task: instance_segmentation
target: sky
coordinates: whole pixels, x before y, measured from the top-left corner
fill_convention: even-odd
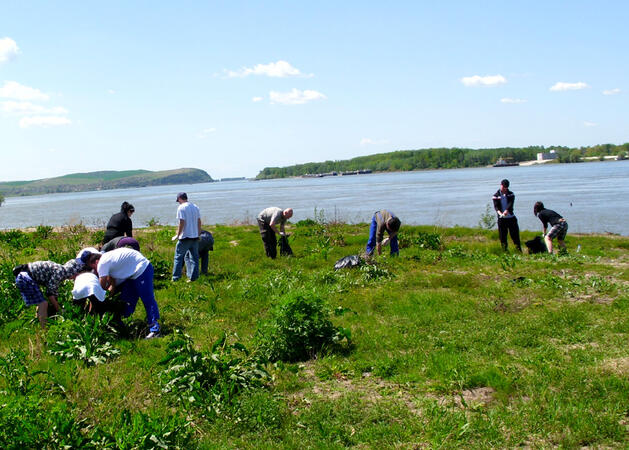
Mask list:
[[[629,34],[625,29],[629,13],[629,1],[368,1],[156,1],[0,1],[0,181],[28,180],[102,170],[201,168],[215,178],[254,176],[265,167],[343,159],[389,151],[435,147],[574,146],[629,142]]]

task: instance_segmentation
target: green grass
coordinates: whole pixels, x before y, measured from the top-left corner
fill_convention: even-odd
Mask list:
[[[24,308],[9,273],[14,264],[51,258],[60,262],[75,255],[78,248],[96,243],[99,234],[78,225],[55,232],[43,227],[32,233],[13,231],[0,233],[0,422],[0,446],[10,448],[36,447],[135,448],[220,448],[469,447],[628,447],[629,437],[629,238],[615,236],[569,235],[567,256],[502,253],[495,231],[465,228],[405,227],[401,230],[402,250],[399,258],[377,257],[373,266],[335,272],[332,267],[337,258],[362,251],[367,237],[367,225],[330,224],[320,220],[289,226],[295,258],[266,259],[257,228],[249,226],[214,226],[215,251],[210,254],[210,273],[194,283],[169,282],[173,251],[171,227],[138,229],[138,241],[156,269],[156,295],[163,321],[164,338],[149,341],[111,336],[94,321],[83,321],[69,306],[69,283],[61,292],[70,324],[49,326],[59,336],[64,327],[74,330],[75,341],[86,335],[96,354],[105,339],[116,349],[97,361],[72,357],[72,342],[62,344],[63,358],[49,353],[58,349],[38,327],[33,308]],[[330,337],[339,329],[347,339],[309,347],[318,341],[301,328],[311,318]],[[306,342],[306,352],[273,353],[273,363],[264,358],[270,341],[291,348],[285,337]],[[129,325],[139,332],[143,325],[144,311],[140,303]]]

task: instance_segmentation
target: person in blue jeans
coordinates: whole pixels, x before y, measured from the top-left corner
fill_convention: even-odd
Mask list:
[[[124,303],[123,317],[130,317],[136,309],[137,301],[141,299],[145,308],[149,332],[146,339],[158,337],[160,333],[159,317],[159,309],[155,298],[153,284],[154,270],[151,262],[139,252],[129,248],[119,248],[103,254],[92,254],[89,258],[88,263],[91,268],[96,271],[102,288],[112,292],[119,291],[121,299]]]
[[[177,242],[174,257],[174,264],[172,276],[172,280],[176,281],[181,278],[184,262],[186,265],[186,270],[188,277],[188,281],[195,281],[199,276],[199,239],[201,231],[201,221],[199,208],[194,204],[188,201],[187,193],[181,191],[177,196],[176,202],[180,204],[177,210],[178,227],[177,234],[171,239]]]
[[[369,238],[366,248],[366,256],[372,256],[376,248],[379,256],[382,252],[382,246],[390,245],[390,253],[393,257],[399,255],[399,248],[397,236],[401,223],[398,217],[388,210],[382,210],[374,213],[371,223]],[[384,235],[385,230],[389,235],[385,240]]]

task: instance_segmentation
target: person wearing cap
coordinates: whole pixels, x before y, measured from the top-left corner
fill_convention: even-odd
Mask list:
[[[399,255],[399,248],[397,236],[401,223],[400,219],[391,212],[387,210],[381,210],[374,213],[371,221],[369,238],[366,247],[366,255],[371,256],[376,248],[379,256],[382,252],[382,246],[390,245],[390,252],[391,256],[395,256]],[[384,238],[384,231],[388,232],[388,237]]]
[[[293,215],[293,208],[288,208],[283,210],[278,207],[270,207],[263,210],[258,214],[257,219],[262,240],[265,248],[266,256],[275,259],[277,255],[277,240],[276,235],[285,236],[285,224]],[[277,227],[279,224],[279,230]]]
[[[108,222],[102,243],[105,244],[114,238],[120,236],[132,237],[132,223],[131,216],[135,211],[134,206],[125,201],[121,205],[121,209],[119,213],[112,215]]]
[[[96,272],[101,288],[113,292],[120,291],[120,298],[124,304],[122,313],[123,317],[128,317],[135,311],[138,300],[141,299],[145,308],[149,332],[145,338],[150,339],[160,336],[159,311],[155,297],[153,284],[154,276],[154,269],[150,261],[139,252],[130,248],[117,248],[101,255],[100,253],[89,255],[87,265]]]
[[[542,202],[538,201],[534,205],[533,211],[535,216],[539,218],[542,223],[543,227],[544,240],[545,240],[547,251],[552,254],[553,250],[552,240],[556,237],[560,247],[560,251],[565,252],[566,250],[565,239],[568,228],[568,223],[561,215],[554,211],[546,208]],[[546,233],[547,228],[550,223],[551,229]]]
[[[500,184],[500,187],[492,197],[494,208],[497,214],[497,221],[499,237],[503,250],[507,251],[508,245],[508,234],[510,235],[513,242],[519,252],[522,252],[519,233],[519,228],[517,219],[514,213],[514,204],[515,196],[513,192],[508,189],[510,185],[509,180],[503,179]]]
[[[194,204],[188,201],[188,195],[184,192],[180,192],[177,196],[176,200],[179,205],[177,211],[178,227],[177,234],[171,239],[177,241],[174,257],[174,264],[172,276],[172,280],[177,282],[181,277],[184,263],[186,263],[186,270],[189,281],[195,281],[199,276],[199,238],[201,230],[201,221],[199,208]],[[188,259],[185,257],[189,253]]]
[[[61,309],[57,299],[60,285],[63,281],[71,279],[83,271],[87,268],[86,264],[91,254],[88,250],[82,253],[79,258],[69,260],[63,265],[50,261],[38,261],[18,266],[13,269],[13,273],[15,277],[15,282],[26,305],[26,306],[37,305],[37,314],[41,327],[44,328],[46,324],[48,316],[48,309],[49,303],[58,313]],[[46,298],[43,294],[40,287],[44,287],[46,291]]]
[[[119,236],[115,238],[104,244],[101,248],[101,252],[107,252],[112,250],[116,248],[129,247],[135,250],[140,251],[140,247],[139,243],[135,238]]]

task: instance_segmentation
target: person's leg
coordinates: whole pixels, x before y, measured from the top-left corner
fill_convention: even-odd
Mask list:
[[[551,254],[553,253],[553,249],[552,238],[547,235],[549,234],[547,234],[544,239],[546,244],[547,249],[549,254]]]
[[[173,281],[177,281],[181,278],[184,261],[185,253],[188,251],[183,240],[178,240],[175,248],[173,269],[172,278]]]
[[[399,249],[398,236],[396,235],[390,239],[390,255],[393,256],[399,256]]]
[[[519,232],[519,227],[518,222],[516,217],[513,217],[513,218],[509,220],[509,233],[514,244],[519,252],[523,252],[522,251]]]
[[[369,235],[368,241],[366,247],[366,254],[369,255],[373,254],[374,250],[376,246],[376,237],[377,225],[376,216],[374,215],[371,222],[370,226]]]
[[[184,259],[184,263],[186,270],[186,274],[188,278],[189,279],[190,279],[192,275],[192,271],[191,264],[192,264],[191,259],[191,253],[189,249],[185,254]]]
[[[209,258],[209,250],[208,252],[207,250],[200,253],[201,265],[201,273],[203,274],[207,274],[208,272]]]
[[[188,274],[188,278],[190,281],[194,281],[198,279],[199,275],[199,266],[198,239],[193,239],[189,241],[189,251],[185,254],[190,255],[189,261],[189,265],[187,266]]]
[[[122,309],[122,316],[126,318],[132,315],[135,310],[137,304],[138,298],[138,294],[134,280],[127,280],[120,285],[120,298],[124,305]]]
[[[46,326],[48,314],[48,302],[46,301],[42,301],[44,302],[38,304],[37,307],[37,317],[38,317],[41,328],[45,328]]]
[[[138,294],[142,301],[145,308],[147,320],[149,327],[149,331],[153,333],[158,333],[160,329],[158,320],[160,319],[159,311],[154,294],[153,282],[154,270],[152,264],[149,264],[143,273],[134,281]]]
[[[567,233],[568,227],[568,226],[567,222],[562,222],[562,227],[560,231],[557,236],[557,240],[561,250],[566,252],[565,238]]]
[[[506,221],[507,219],[502,218],[498,218],[497,222],[499,235],[499,239],[501,243],[502,248],[506,251],[508,247],[508,227]]]

